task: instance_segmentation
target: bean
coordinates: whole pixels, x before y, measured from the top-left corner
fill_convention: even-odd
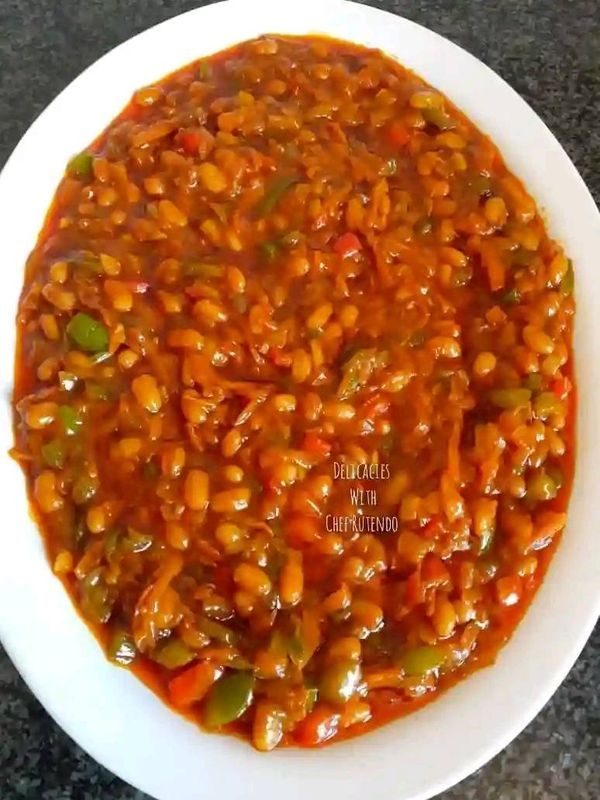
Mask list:
[[[56,317],[52,314],[41,314],[39,318],[40,326],[46,338],[53,341],[58,341],[60,334]]]
[[[150,413],[154,414],[160,411],[162,406],[162,397],[155,377],[148,374],[144,374],[134,378],[131,385],[132,391],[138,403]]]
[[[207,508],[209,501],[209,476],[205,471],[198,469],[190,469],[187,474],[185,479],[183,492],[185,502],[188,508],[195,511],[202,511]]]
[[[409,101],[411,107],[419,109],[441,108],[444,104],[444,100],[443,96],[436,92],[429,90],[420,90],[415,92],[410,96]]]
[[[271,581],[266,573],[258,567],[249,563],[244,563],[237,566],[234,572],[234,581],[244,590],[251,594],[264,596],[270,593],[272,586]]]
[[[555,498],[558,491],[557,485],[551,476],[543,471],[537,471],[529,481],[527,485],[527,498],[535,502],[544,502]]]
[[[437,634],[441,638],[449,638],[454,632],[457,620],[457,616],[452,603],[446,598],[442,597],[437,601],[432,619],[433,625]]]
[[[508,576],[497,580],[495,585],[498,601],[503,605],[509,607],[516,604],[520,601],[522,592],[521,579],[517,576],[512,577]]]
[[[272,751],[281,741],[283,737],[283,733],[284,715],[282,711],[277,705],[264,701],[257,705],[253,723],[252,737],[253,743],[257,750],[264,752]]]
[[[241,294],[245,291],[246,285],[246,279],[242,271],[237,267],[233,266],[229,266],[226,273],[228,285],[232,291]]]
[[[352,661],[358,663],[361,659],[361,654],[362,650],[359,638],[350,636],[334,640],[329,647],[327,653],[327,658],[329,662],[344,661]]]
[[[554,344],[550,336],[549,336],[540,329],[532,325],[527,325],[523,330],[523,338],[527,346],[531,348],[535,352],[542,355],[548,355],[552,353],[554,349]]]
[[[101,503],[100,505],[94,506],[88,509],[86,516],[86,524],[91,533],[98,534],[105,531],[109,523],[105,508]]]
[[[206,402],[193,390],[187,390],[182,393],[181,400],[181,409],[184,416],[188,422],[198,425],[206,421],[208,411]]]
[[[175,521],[167,521],[165,527],[165,536],[166,540],[170,546],[177,550],[185,551],[189,546],[190,540],[188,530],[181,524]]]
[[[222,441],[221,446],[222,453],[224,457],[229,458],[233,457],[241,447],[243,442],[241,431],[236,428],[232,428],[225,436]]]
[[[47,283],[42,290],[42,293],[48,302],[54,306],[60,311],[71,311],[75,308],[75,304],[77,301],[77,297],[74,292],[71,292],[67,289],[62,289],[54,283]]]
[[[319,306],[307,319],[307,327],[311,330],[319,330],[323,328],[333,313],[333,307],[331,303],[326,303]]]
[[[292,377],[295,383],[304,383],[309,377],[311,370],[311,361],[309,356],[305,351],[298,349],[294,352],[292,364]]]
[[[280,590],[279,592],[281,601],[284,605],[291,606],[297,605],[302,598],[304,582],[304,578],[301,554],[295,551],[290,551],[288,558],[282,569],[280,577]]]
[[[434,337],[428,341],[428,346],[437,358],[459,358],[461,355],[461,345],[457,340],[451,337]]]
[[[491,223],[501,228],[506,222],[508,214],[505,202],[501,197],[492,197],[487,199],[484,208],[484,213],[487,220]]]
[[[353,419],[356,413],[355,407],[349,403],[335,401],[324,403],[323,409],[324,415],[339,422],[344,422]]]
[[[533,406],[536,417],[543,420],[547,420],[552,414],[561,414],[563,411],[563,402],[552,392],[543,392],[534,399]]]
[[[37,502],[43,512],[49,514],[60,510],[64,504],[64,499],[58,489],[56,474],[50,470],[43,470],[35,480],[34,487],[34,495]]]
[[[244,543],[245,537],[244,533],[240,527],[231,523],[222,523],[216,528],[215,537],[227,554],[232,554],[240,552],[244,549]]]
[[[482,378],[487,376],[495,369],[497,361],[496,356],[490,352],[480,352],[477,356],[474,362],[473,367],[474,372],[477,377]]]
[[[227,187],[227,179],[223,172],[215,165],[209,162],[203,162],[197,169],[198,178],[205,187],[210,191],[214,193],[219,193],[224,191]]]
[[[276,394],[273,399],[274,408],[279,412],[292,413],[296,408],[296,397],[291,394]]]
[[[27,409],[25,415],[25,421],[28,427],[34,430],[41,430],[52,424],[57,416],[58,406],[55,402],[48,401],[30,405]]]
[[[399,555],[410,563],[415,564],[420,563],[425,556],[431,549],[432,543],[410,530],[406,530],[400,533],[397,543],[397,551]]]
[[[211,501],[211,509],[217,513],[226,513],[230,512],[241,511],[248,507],[250,500],[251,493],[249,488],[241,487],[240,488],[222,491],[215,494]]]
[[[169,445],[162,454],[161,461],[161,469],[164,476],[172,478],[176,478],[181,475],[186,462],[186,452],[184,447],[176,445]]]
[[[187,226],[189,217],[170,200],[160,200],[158,204],[158,211],[159,219],[163,225],[179,228]]]
[[[384,619],[383,609],[375,603],[364,600],[354,600],[350,609],[353,629],[359,639],[363,639],[381,629]]]
[[[162,94],[160,87],[151,86],[138,90],[134,95],[134,99],[137,104],[143,106],[150,106],[155,104],[160,98]]]
[[[185,329],[175,329],[169,332],[167,336],[167,343],[170,347],[178,349],[185,349],[193,351],[199,351],[203,349],[205,342],[205,337],[196,330],[191,328]]]

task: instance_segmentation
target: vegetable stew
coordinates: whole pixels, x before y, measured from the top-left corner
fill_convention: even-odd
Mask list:
[[[564,525],[572,477],[574,393],[571,377],[571,335],[574,310],[572,263],[546,230],[535,203],[491,142],[441,94],[380,52],[324,38],[267,36],[194,63],[135,94],[131,103],[92,145],[69,162],[37,245],[28,260],[17,322],[14,456],[23,467],[51,564],[114,663],[131,668],[170,704],[210,730],[237,732],[263,751],[287,744],[313,746],[359,733],[420,707],[474,668],[492,663],[537,589]]]

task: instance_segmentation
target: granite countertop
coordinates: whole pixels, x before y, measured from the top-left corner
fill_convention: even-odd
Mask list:
[[[555,133],[575,163],[598,203],[600,194],[600,4],[594,0],[369,0],[371,5],[398,12],[450,38],[486,62],[522,94]],[[0,167],[34,118],[69,81],[107,50],[148,26],[204,3],[171,0],[0,0]],[[440,796],[441,800],[598,800],[600,793],[600,626],[595,632],[570,675],[548,705],[511,746],[462,784]],[[148,800],[146,796],[120,781],[86,755],[56,726],[29,691],[0,647],[0,797],[4,800]]]

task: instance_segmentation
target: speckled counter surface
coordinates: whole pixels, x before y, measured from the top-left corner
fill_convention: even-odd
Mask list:
[[[452,39],[482,59],[521,93],[553,130],[574,161],[596,199],[600,199],[600,0],[370,0],[370,4],[400,13]],[[144,28],[203,3],[173,0],[0,0],[0,166],[33,119],[70,80],[107,50]],[[514,743],[476,774],[440,797],[444,800],[598,800],[600,796],[600,631],[598,627],[574,668],[553,699]],[[146,800],[146,796],[121,782],[87,756],[48,718],[0,647],[0,799],[11,800]]]

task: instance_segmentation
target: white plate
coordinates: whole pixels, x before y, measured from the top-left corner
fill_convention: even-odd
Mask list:
[[[322,32],[385,50],[444,92],[498,144],[512,170],[520,176],[545,211],[552,234],[560,239],[575,262],[577,308],[575,344],[579,393],[577,466],[568,528],[543,585],[525,619],[493,668],[480,671],[420,712],[360,738],[318,751],[285,750],[265,755],[232,738],[206,734],[173,713],[131,675],[108,664],[46,563],[38,533],[28,516],[22,473],[5,455],[0,458],[3,522],[0,531],[0,630],[3,643],[28,684],[56,721],[92,756],[127,781],[161,800],[276,800],[317,800],[340,794],[346,800],[424,800],[459,781],[503,748],[537,713],[563,680],[592,630],[600,608],[600,550],[595,518],[600,447],[600,363],[596,355],[600,334],[598,260],[600,253],[600,216],[589,193],[564,151],[539,118],[507,84],[471,55],[437,35],[405,19],[342,0],[302,0],[294,3],[277,0],[231,0],[178,16],[124,43],[84,72],[41,115],[19,143],[0,176],[0,217],[2,224],[0,351],[0,450],[3,454],[12,444],[9,396],[12,386],[14,318],[26,257],[32,248],[67,159],[91,142],[129,100],[132,92],[200,56],[266,32],[291,33]]]

